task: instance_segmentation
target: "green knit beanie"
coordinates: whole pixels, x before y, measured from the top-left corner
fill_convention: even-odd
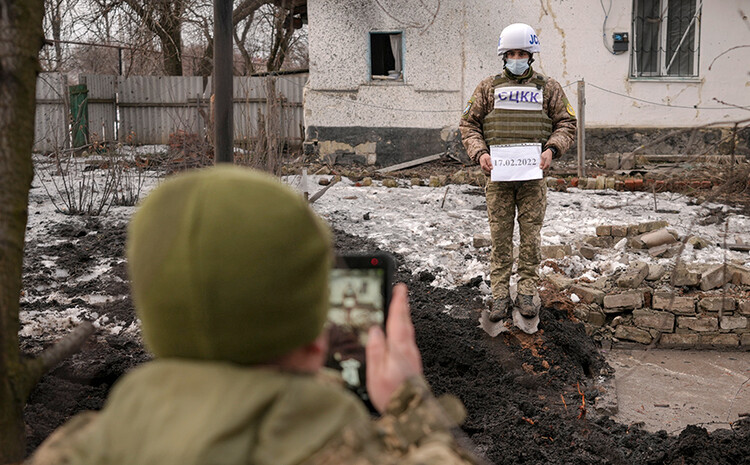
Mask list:
[[[183,174],[166,181],[149,195],[134,215],[128,230],[127,255],[134,302],[141,321],[145,343],[157,357],[171,357],[253,364],[269,361],[314,340],[322,330],[328,312],[328,279],[332,255],[329,229],[314,213],[302,197],[271,176],[249,169],[232,166],[219,166]]]

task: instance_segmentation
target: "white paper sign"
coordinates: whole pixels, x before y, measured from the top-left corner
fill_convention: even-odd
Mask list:
[[[541,111],[543,107],[543,91],[534,87],[522,86],[515,86],[511,87],[499,87],[494,90],[494,109],[520,110],[530,110]]]
[[[520,144],[496,145],[490,146],[491,163],[492,161],[491,181],[519,181],[543,179],[543,172],[540,166],[542,146],[538,143],[522,143]]]

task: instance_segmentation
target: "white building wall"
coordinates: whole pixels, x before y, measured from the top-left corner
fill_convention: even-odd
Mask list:
[[[462,74],[461,33],[463,9],[462,2],[439,0],[405,1],[380,0],[386,11],[370,0],[341,2],[334,0],[315,0],[308,3],[310,58],[310,79],[306,89],[305,104],[306,125],[339,127],[350,126],[436,128],[457,123],[462,107]],[[404,43],[404,82],[370,81],[369,33],[378,32],[402,32]]]
[[[465,101],[482,78],[500,71],[502,63],[496,53],[497,37],[504,26],[512,22],[526,22],[536,28],[543,47],[534,66],[561,82],[572,103],[576,102],[576,80],[585,79],[587,83],[586,122],[590,127],[680,127],[738,120],[748,116],[748,111],[721,104],[717,100],[750,108],[750,47],[742,47],[720,55],[735,45],[750,45],[750,6],[746,0],[727,0],[704,2],[700,28],[700,71],[697,79],[647,80],[630,79],[630,52],[612,56],[601,41],[605,15],[601,2],[596,0],[499,1],[495,0],[378,0],[381,6],[370,0],[339,2],[335,0],[309,0],[310,79],[306,99],[306,123],[325,126],[438,127],[456,125]],[[404,83],[371,82],[369,78],[369,35],[370,31],[403,31],[405,44]],[[631,32],[632,0],[612,1],[604,35],[610,48],[612,32]]]
[[[683,127],[734,121],[748,118],[748,111],[721,104],[716,100],[750,108],[750,47],[737,48],[713,60],[733,46],[750,44],[750,3],[746,0],[704,1],[700,26],[699,77],[684,79],[630,79],[630,52],[614,55],[603,46],[602,32],[605,16],[601,3],[595,0],[548,0],[540,3],[519,1],[507,2],[515,15],[504,22],[499,14],[492,15],[500,25],[510,22],[526,22],[536,28],[543,48],[535,65],[540,71],[557,79],[563,85],[571,102],[577,102],[575,80],[586,80],[586,127]],[[604,33],[610,49],[613,32],[628,32],[632,36],[632,0],[610,1],[604,0],[603,5],[611,8]],[[467,58],[465,95],[472,91],[470,82],[477,82],[488,73],[472,67],[472,60]],[[495,41],[489,41],[486,48],[478,51],[481,64],[489,63],[495,53]],[[502,27],[484,26],[484,34],[498,33]]]
[[[586,127],[591,129],[672,128],[712,125],[731,127],[733,123],[750,117],[750,3],[746,0],[704,0],[700,22],[699,76],[695,78],[637,79],[630,77],[630,51],[616,55],[611,52],[613,32],[629,32],[632,46],[632,0],[503,0],[356,0],[341,2],[334,0],[308,0],[309,30],[310,78],[305,90],[305,122],[308,140],[321,141],[321,152],[354,151],[371,162],[385,151],[390,158],[407,149],[394,129],[403,129],[401,138],[424,148],[425,153],[435,153],[454,136],[463,109],[479,80],[502,71],[502,60],[496,54],[498,36],[503,27],[514,22],[526,22],[537,30],[542,48],[533,67],[561,82],[572,105],[577,108],[577,80],[586,80]],[[404,82],[386,82],[370,80],[369,32],[403,32],[404,46]],[[604,30],[605,13],[602,5],[610,9]],[[411,159],[421,154],[403,155]]]

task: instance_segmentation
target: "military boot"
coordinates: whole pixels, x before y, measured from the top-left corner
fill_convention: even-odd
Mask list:
[[[534,296],[530,295],[525,295],[519,294],[517,298],[517,305],[519,312],[523,317],[528,318],[533,318],[537,316],[539,312],[539,307],[536,306],[534,302]]]
[[[510,300],[508,296],[503,298],[496,298],[493,302],[492,311],[490,312],[489,319],[492,323],[497,322],[508,317],[510,304]]]

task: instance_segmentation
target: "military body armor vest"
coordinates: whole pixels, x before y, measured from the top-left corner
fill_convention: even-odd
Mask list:
[[[552,132],[552,121],[543,109],[543,92],[547,77],[534,71],[532,78],[523,83],[511,79],[503,73],[495,77],[493,84],[494,108],[483,120],[483,133],[487,146],[520,143],[546,143]]]

